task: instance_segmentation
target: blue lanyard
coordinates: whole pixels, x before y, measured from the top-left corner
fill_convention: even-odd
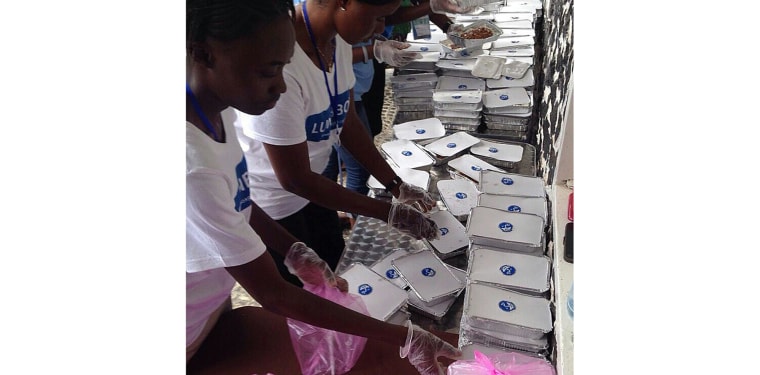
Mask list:
[[[219,138],[215,131],[213,126],[206,116],[191,89],[188,83],[186,83],[186,91],[190,99],[196,113],[209,131],[212,135],[213,139],[219,143]]]
[[[337,132],[337,121],[336,117],[338,113],[337,108],[337,98],[338,90],[337,71],[338,65],[336,59],[336,52],[337,48],[333,49],[333,61],[334,69],[333,73],[334,81],[335,95],[334,96],[329,86],[325,65],[320,56],[316,41],[311,28],[306,5],[306,1],[302,1],[302,7],[305,23],[311,41],[317,53],[317,57],[323,74],[326,87],[329,95],[332,112],[332,116],[331,117],[335,123],[336,129]],[[335,39],[333,36],[332,43],[334,47],[335,47]]]

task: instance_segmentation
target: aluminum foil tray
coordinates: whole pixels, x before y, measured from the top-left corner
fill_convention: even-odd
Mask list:
[[[457,32],[452,32],[448,34],[449,38],[453,43],[456,46],[467,48],[471,48],[483,45],[485,43],[497,40],[502,34],[502,30],[493,23],[486,20],[478,20]],[[465,38],[468,32],[480,28],[486,28],[491,32],[491,36],[478,39],[473,39]]]
[[[446,117],[459,118],[476,119],[480,120],[482,116],[482,112],[466,111],[457,111],[437,109],[434,108],[434,115],[437,117]]]
[[[424,111],[397,111],[395,115],[393,123],[395,124],[424,119],[434,117],[432,110],[428,110]]]
[[[435,305],[429,306],[423,301],[411,290],[408,293],[408,308],[412,311],[434,320],[439,321],[447,314],[451,307],[464,289],[463,287],[457,294],[447,298]],[[466,280],[466,272],[457,268],[447,265],[454,275],[464,284]]]
[[[531,177],[510,173],[506,173],[490,170],[482,170],[480,178],[479,189],[482,193],[532,197],[537,197],[544,198],[546,195],[543,179],[538,177]]]
[[[406,289],[408,285],[393,267],[390,261],[409,254],[408,250],[404,249],[394,249],[393,251],[382,257],[370,267],[375,272],[382,276],[395,285],[402,289]]]
[[[422,104],[396,104],[397,111],[410,112],[431,111],[434,109],[431,101],[430,103]]]
[[[475,360],[474,351],[478,351],[489,356],[509,352],[515,352],[529,356],[533,358],[542,359],[546,360],[547,353],[540,353],[524,352],[520,350],[513,350],[509,348],[499,348],[475,342],[465,337],[460,334],[459,339],[459,348],[462,352],[461,360]]]
[[[384,256],[399,248],[406,249],[410,251],[422,250],[426,248],[424,242],[420,241],[393,228],[389,228],[386,222],[375,218],[360,215],[356,218],[354,226],[346,243],[346,247],[339,263],[336,269],[336,273],[340,273],[354,262],[362,263],[367,266],[371,266]]]
[[[543,253],[544,245],[544,221],[539,216],[525,213],[516,213],[485,207],[475,207],[471,211],[467,224],[467,235],[474,244],[494,247],[526,253]]]
[[[518,123],[517,125],[513,124],[504,124],[499,122],[495,122],[487,120],[483,121],[487,129],[505,131],[516,134],[522,134],[527,132],[528,128],[527,121],[528,123],[528,118],[523,119],[518,119],[513,122]],[[525,121],[526,125],[520,125],[518,124]]]
[[[476,185],[468,179],[458,179],[456,180],[441,180],[437,182],[437,187],[442,201],[452,215],[460,221],[466,221],[471,209],[477,206],[479,192]]]
[[[537,340],[544,338],[547,333],[552,331],[553,324],[549,301],[545,298],[530,296],[477,283],[469,282],[466,289],[462,323],[474,328],[498,332]]]
[[[544,221],[545,225],[548,225],[548,215],[547,202],[545,197],[524,197],[508,195],[483,194],[478,197],[477,206],[487,207],[514,212],[519,212],[528,213],[540,216]]]
[[[446,259],[464,253],[469,245],[469,240],[466,234],[464,225],[451,213],[446,210],[440,210],[429,215],[429,218],[437,224],[440,232],[440,239],[428,240],[429,247],[434,250],[435,254],[442,259]]]
[[[445,123],[441,122],[446,130],[455,132],[458,131],[464,131],[469,132],[472,136],[474,132],[476,134],[477,128],[478,130],[479,125],[465,125],[453,123]]]
[[[481,118],[471,118],[453,117],[436,115],[437,118],[443,123],[455,124],[462,125],[478,127],[481,123]]]
[[[460,327],[460,337],[464,335],[464,341],[482,344],[491,347],[495,347],[504,350],[516,350],[520,352],[528,352],[536,355],[540,355],[544,356],[548,354],[549,345],[546,337],[539,339],[531,339],[514,335],[511,335],[498,332],[475,328],[463,323]]]
[[[427,306],[431,306],[441,302],[448,297],[455,295],[461,291],[464,287],[464,283],[458,278],[453,273],[444,262],[431,251],[427,250],[423,250],[390,261],[393,266],[400,274],[403,279],[408,283],[410,288]]]
[[[365,265],[358,263],[353,263],[346,271],[338,274],[348,282],[349,286],[349,292],[359,296],[365,304],[370,315],[374,318],[379,320],[386,321],[404,305],[406,305],[408,298],[406,291],[394,285],[382,276],[373,271]]]
[[[481,142],[478,138],[464,132],[458,132],[453,134],[443,137],[423,147],[428,151],[440,157],[453,157],[461,154],[471,147]]]
[[[514,253],[510,253],[479,246],[473,246],[469,252],[468,269],[468,280],[504,289],[508,289],[534,296],[543,296],[550,290],[550,280],[551,262],[549,258],[544,256],[540,257]]]
[[[490,137],[498,139],[511,141],[518,142],[527,142],[528,138],[527,132],[516,132],[500,130],[490,129],[485,128],[481,134],[484,136]],[[535,173],[532,174],[535,175]]]

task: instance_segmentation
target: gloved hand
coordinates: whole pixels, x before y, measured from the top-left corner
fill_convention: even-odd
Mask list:
[[[413,205],[422,211],[425,212],[436,206],[436,200],[425,190],[417,186],[402,182],[399,188],[399,195],[397,198],[399,202]]]
[[[430,8],[432,12],[441,14],[450,13],[459,13],[457,14],[467,13],[475,9],[479,3],[485,3],[484,1],[478,2],[478,0],[430,0]]]
[[[442,356],[453,359],[461,356],[462,352],[458,349],[429,332],[428,332],[407,320],[405,324],[409,329],[405,346],[399,349],[399,353],[402,359],[408,356],[409,362],[423,375],[443,375],[444,371],[442,367],[437,361],[437,357]]]
[[[331,286],[336,287],[344,293],[348,291],[348,284],[346,280],[335,275],[324,260],[323,260],[310,248],[301,242],[295,242],[290,248],[285,258],[284,263],[290,273],[298,277],[302,283],[314,285],[318,286],[326,283]]]
[[[374,56],[377,61],[382,63],[383,62],[395,67],[400,67],[414,60],[422,57],[421,53],[410,51],[403,51],[411,45],[409,43],[405,43],[393,40],[388,40],[384,41],[380,40],[375,40],[374,45]]]
[[[423,213],[411,206],[403,203],[392,203],[387,222],[389,226],[393,227],[403,232],[411,235],[418,240],[423,238],[429,240],[437,239],[440,237],[438,227],[436,223],[425,216]]]

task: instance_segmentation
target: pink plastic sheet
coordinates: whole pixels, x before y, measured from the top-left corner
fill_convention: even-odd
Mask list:
[[[490,357],[478,351],[474,351],[475,360],[459,360],[454,362],[448,366],[447,375],[556,375],[554,367],[547,361],[512,352],[507,352],[490,355]]]

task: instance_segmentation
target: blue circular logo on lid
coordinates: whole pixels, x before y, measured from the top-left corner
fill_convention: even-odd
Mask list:
[[[452,98],[455,99],[459,99],[463,96],[459,95],[453,95]]]
[[[467,194],[463,192],[457,192],[455,195],[455,197],[459,199],[463,199],[467,198]]]
[[[467,87],[467,85],[465,84],[462,84],[458,85],[458,88],[461,89],[466,89]]]
[[[517,53],[517,50],[513,49],[511,50],[507,50],[507,52],[512,53]]]
[[[498,149],[494,147],[491,147],[487,150],[492,153],[497,153],[498,151]]]
[[[418,134],[422,134],[426,133],[426,130],[424,129],[417,129],[414,131]]]
[[[511,18],[516,20],[520,18],[516,16],[514,16],[512,17]]]
[[[514,182],[511,178],[505,177],[501,179],[502,184],[507,185],[512,185]]]
[[[461,56],[468,56],[469,54],[470,53],[466,50],[464,50],[461,52]],[[463,65],[461,64],[456,64],[459,65]]]
[[[508,265],[505,264],[500,267],[500,270],[504,275],[509,276],[514,275],[516,271],[515,267]]]
[[[513,212],[521,212],[521,207],[517,205],[510,205],[507,209],[508,211]]]
[[[403,150],[405,151],[402,151],[402,155],[407,156],[411,156],[412,154],[412,152],[407,150]]]
[[[515,310],[516,308],[515,304],[511,302],[506,300],[503,300],[499,302],[499,308],[504,311],[506,312],[510,312]]]
[[[514,80],[514,78],[504,76],[506,77],[503,77],[507,80]]]
[[[388,269],[385,274],[388,279],[394,279],[399,277],[398,273],[394,270],[396,269],[390,268],[392,269]]]
[[[429,49],[428,47],[424,47],[424,46],[419,49],[424,52],[429,50]]]
[[[482,170],[482,168],[476,165],[472,165],[471,168],[474,171],[478,171]]]
[[[371,292],[372,294],[373,289],[369,284],[362,284],[358,286],[358,293],[362,295],[369,295]]]
[[[504,232],[510,232],[513,230],[513,226],[511,223],[505,222],[503,222],[499,224],[499,228]]]
[[[461,66],[464,64],[462,63],[454,63],[455,66]]]
[[[502,94],[498,97],[502,100],[508,100],[509,98],[509,96],[505,94]]]
[[[456,147],[456,143],[455,143],[451,142],[453,143],[449,143],[445,146],[448,148],[454,148]]]
[[[520,42],[516,40],[515,41],[511,41],[512,44],[516,44]]]
[[[441,236],[445,236],[449,231],[447,228],[443,227],[441,228],[439,228],[441,233]]]
[[[417,79],[414,77],[409,77],[405,80],[410,81],[414,81]]]
[[[435,276],[436,273],[434,269],[427,267],[421,270],[422,275],[426,276],[427,277],[431,277]]]

